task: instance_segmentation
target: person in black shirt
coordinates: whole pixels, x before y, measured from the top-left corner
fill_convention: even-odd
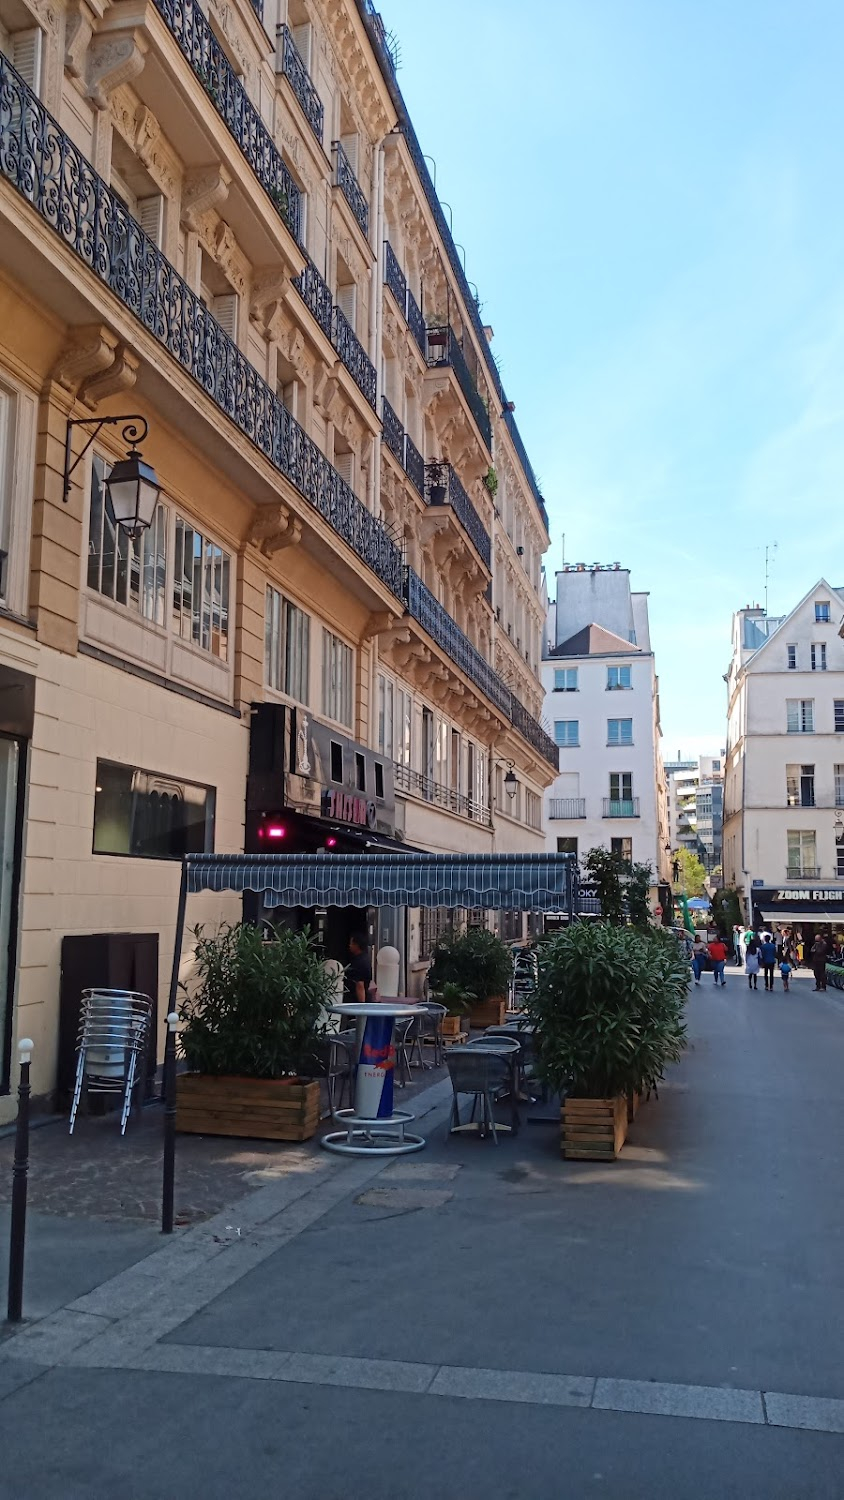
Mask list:
[[[356,933],[351,936],[349,942],[349,951],[351,958],[344,975],[344,998],[347,1003],[363,1003],[371,998],[369,992],[372,985],[372,971],[366,934]]]

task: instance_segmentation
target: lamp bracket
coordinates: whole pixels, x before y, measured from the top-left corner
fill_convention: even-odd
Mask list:
[[[108,416],[83,419],[69,419],[67,423],[63,488],[63,503],[67,503],[71,485],[71,477],[81,461],[94,442],[104,425],[119,426],[123,423],[122,438],[133,449],[147,437],[149,429],[146,419],[138,413],[118,416]],[[75,460],[71,463],[72,429],[76,427],[94,427],[93,431]]]

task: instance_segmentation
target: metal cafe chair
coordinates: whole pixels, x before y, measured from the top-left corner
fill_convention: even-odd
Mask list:
[[[343,1105],[344,1094],[348,1091],[348,1101],[350,1108],[353,1101],[353,1084],[357,1045],[357,1033],[353,1028],[329,1034],[329,1057],[326,1078],[329,1107],[333,1116]]]
[[[70,1134],[73,1130],[83,1087],[88,1094],[122,1094],[121,1135],[125,1134],[126,1125],[131,1111],[133,1090],[143,1075],[143,1063],[151,1024],[152,1004],[151,998],[138,992],[104,989],[83,990],[77,1045],[77,1066],[74,1092],[70,1115]]]
[[[446,1062],[453,1090],[453,1098],[448,1130],[449,1135],[462,1131],[475,1130],[484,1138],[491,1133],[494,1143],[498,1145],[498,1130],[503,1129],[515,1134],[520,1124],[514,1082],[513,1061],[518,1049],[517,1044],[510,1044],[507,1039],[496,1038],[497,1045],[483,1043],[483,1038],[469,1044],[448,1049]],[[494,1109],[497,1101],[509,1096],[510,1124],[502,1126],[496,1121]],[[469,1122],[461,1122],[459,1096],[465,1093],[474,1096]],[[476,1121],[475,1116],[480,1105],[480,1120]]]

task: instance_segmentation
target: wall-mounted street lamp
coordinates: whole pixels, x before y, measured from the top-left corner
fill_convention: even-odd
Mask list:
[[[137,445],[145,440],[149,430],[146,419],[136,414],[69,420],[67,424],[63,494],[63,502],[67,502],[71,486],[71,477],[84,456],[96,439],[103,426],[123,426],[122,440],[130,445],[127,456],[113,465],[105,481],[106,500],[110,515],[129,537],[136,538],[152,523],[161,488],[154,470],[142,457]],[[94,429],[78,456],[71,463],[72,429],[77,426]]]
[[[504,789],[506,794],[511,800],[515,797],[518,784],[514,769],[514,761],[500,761],[496,763],[500,766],[507,765],[507,770],[503,780]]]

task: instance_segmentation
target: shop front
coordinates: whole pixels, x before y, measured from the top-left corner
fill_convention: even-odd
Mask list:
[[[317,854],[340,855],[406,848],[398,834],[392,762],[316,719],[303,709],[263,702],[252,709],[246,807],[245,852],[252,854]],[[310,927],[325,957],[348,963],[350,936],[365,930],[373,953],[388,945],[399,949],[402,984],[405,972],[406,912],[402,906],[300,906],[282,909],[267,906],[248,892],[243,903],[246,916],[276,924],[281,920],[297,928]]]
[[[807,951],[818,932],[829,937],[844,932],[844,882],[829,886],[790,886],[775,888],[754,885],[751,891],[752,923],[755,929],[766,927],[775,932],[788,929],[801,936]]]

